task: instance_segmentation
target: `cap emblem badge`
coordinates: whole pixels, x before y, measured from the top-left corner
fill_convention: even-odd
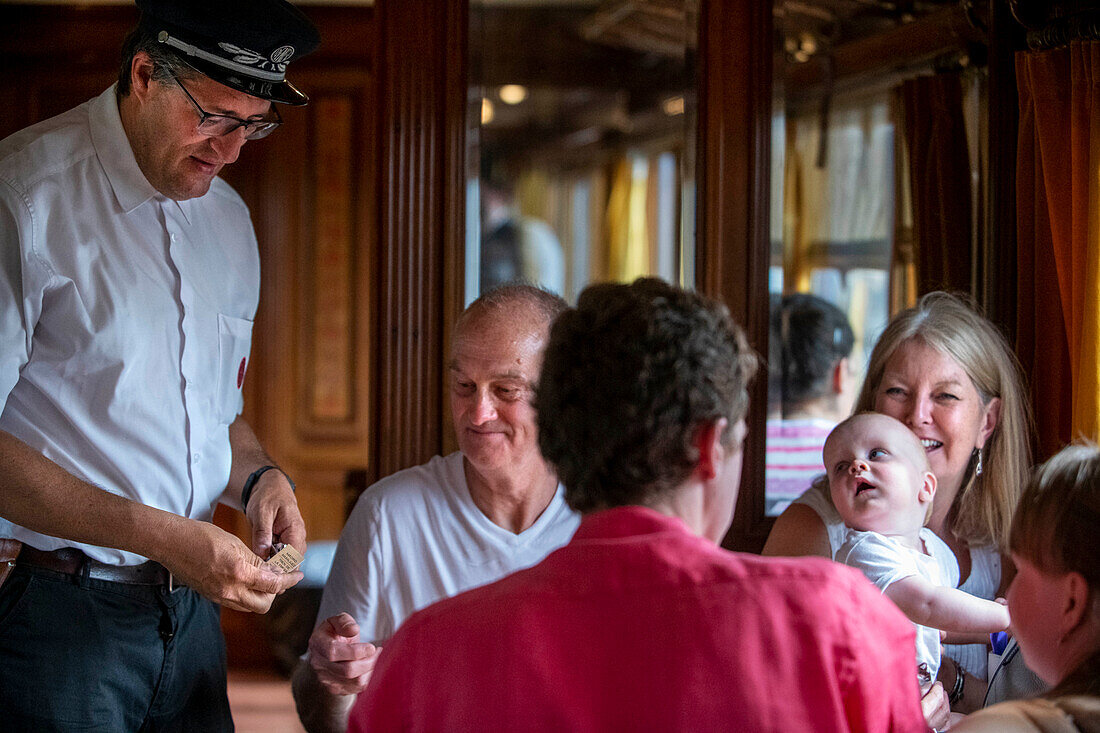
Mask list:
[[[276,49],[271,53],[269,57],[272,63],[283,65],[292,58],[295,52],[295,48],[289,45],[285,45]]]
[[[293,47],[287,46],[281,47],[274,52],[270,61],[254,51],[224,42],[219,42],[219,47],[225,51],[234,55],[232,60],[236,63],[277,72],[285,72],[286,66],[285,62],[276,61],[276,55],[282,56],[284,49],[290,49],[290,53],[286,58],[293,54]]]

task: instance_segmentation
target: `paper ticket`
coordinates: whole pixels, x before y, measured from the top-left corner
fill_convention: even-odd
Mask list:
[[[289,573],[294,571],[303,563],[304,558],[294,547],[288,544],[283,546],[278,552],[265,562],[266,566],[280,573]]]

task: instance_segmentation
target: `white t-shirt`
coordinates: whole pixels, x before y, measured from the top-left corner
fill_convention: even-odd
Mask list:
[[[473,502],[465,478],[462,453],[456,452],[444,457],[436,456],[426,464],[401,471],[374,484],[361,495],[341,535],[318,615],[317,623],[342,612],[350,613],[360,625],[360,639],[384,643],[410,614],[438,600],[493,581],[541,561],[547,554],[567,543],[580,523],[580,516],[564,502],[564,489],[560,484],[552,500],[532,526],[518,535],[491,522]]]
[[[939,564],[933,556],[907,546],[896,538],[874,532],[849,529],[844,543],[836,554],[836,561],[858,569],[883,593],[892,584],[917,574],[936,586],[949,586],[941,572]],[[914,623],[916,630],[916,658],[917,666],[925,665],[930,676],[927,681],[935,680],[940,662],[940,633],[938,629]],[[919,537],[930,553],[935,544],[946,545],[930,530],[922,527]]]
[[[140,170],[120,119],[113,86],[95,98],[67,112],[13,134],[0,143],[0,426],[75,476],[131,500],[189,518],[209,521],[229,479],[231,459],[228,427],[240,413],[260,283],[259,253],[248,210],[239,196],[218,177],[205,195],[178,203],[157,192]],[[45,551],[74,545],[98,561],[119,565],[137,564],[145,559],[133,553],[76,543],[34,532],[0,518],[0,537],[12,537]]]
[[[941,541],[932,552],[938,563],[943,576],[959,589],[986,600],[993,600],[1000,585],[1001,573],[1001,557],[994,546],[970,547],[971,571],[964,583],[958,585],[960,574],[957,558],[947,545]],[[807,505],[816,512],[826,527],[834,560],[846,537],[847,529],[828,496],[826,486],[811,486],[794,503]],[[982,644],[944,644],[944,652],[951,658],[959,662],[965,671],[978,679],[986,680],[988,675],[987,645]]]

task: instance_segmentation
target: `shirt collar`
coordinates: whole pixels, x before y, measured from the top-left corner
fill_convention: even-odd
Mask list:
[[[669,532],[692,534],[685,522],[680,518],[667,515],[643,506],[631,505],[593,512],[583,516],[580,526],[574,536],[575,540],[603,539]]]
[[[176,202],[160,194],[147,179],[139,167],[122,123],[116,95],[117,82],[101,94],[94,100],[90,113],[91,138],[99,161],[111,186],[120,207],[127,215],[149,200],[156,199],[169,205],[174,204],[190,222],[190,202]]]

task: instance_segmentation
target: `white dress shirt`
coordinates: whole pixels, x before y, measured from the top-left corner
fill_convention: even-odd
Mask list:
[[[239,415],[259,286],[259,254],[248,211],[240,197],[219,178],[201,198],[176,203],[157,192],[141,173],[122,126],[113,87],[87,103],[0,140],[0,426],[77,477],[113,493],[189,518],[208,520],[228,481],[231,457],[227,426]],[[13,537],[44,551],[74,545],[95,559],[114,564],[135,564],[145,559],[132,553],[83,545],[42,535],[0,519],[0,537]]]

